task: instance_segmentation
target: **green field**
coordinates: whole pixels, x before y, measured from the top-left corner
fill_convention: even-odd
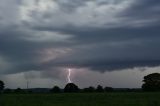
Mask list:
[[[160,93],[77,93],[73,94],[6,94],[0,95],[0,106],[160,106]]]

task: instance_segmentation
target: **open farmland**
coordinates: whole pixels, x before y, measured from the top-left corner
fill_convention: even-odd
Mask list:
[[[0,100],[1,104],[0,106],[160,106],[160,93],[146,93],[142,92],[138,93],[118,93],[114,92],[116,93],[74,93],[50,94],[6,94],[0,95]]]

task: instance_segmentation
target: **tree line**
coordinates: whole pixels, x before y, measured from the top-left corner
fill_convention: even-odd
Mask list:
[[[104,88],[100,85],[99,85],[95,88],[91,86],[87,88],[81,89],[75,84],[73,83],[68,83],[65,87],[64,89],[59,88],[61,87],[55,86],[53,88],[48,91],[51,93],[60,93],[64,92],[68,93],[75,92],[91,92],[89,93],[94,92],[111,92],[115,91],[115,89],[111,87],[104,87]],[[142,88],[143,91],[160,91],[160,73],[153,73],[151,74],[150,74],[144,77]],[[4,92],[5,93],[14,92],[18,93],[31,92],[33,91],[26,89],[26,90],[19,88],[18,88],[13,91],[10,89],[5,89],[4,90],[5,86],[4,82],[0,80],[0,93]],[[130,91],[130,89],[126,89],[126,91]],[[131,90],[134,91],[136,90]]]

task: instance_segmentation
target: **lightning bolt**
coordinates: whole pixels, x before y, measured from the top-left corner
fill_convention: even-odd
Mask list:
[[[70,76],[71,76],[71,69],[68,69],[68,73],[67,80],[68,78],[68,83],[72,83]]]

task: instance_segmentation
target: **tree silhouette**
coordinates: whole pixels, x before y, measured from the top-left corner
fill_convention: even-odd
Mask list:
[[[114,89],[111,87],[106,87],[103,89],[107,92],[112,92]]]
[[[17,90],[16,88],[14,92],[18,93],[22,93],[24,91],[20,88],[17,88]]]
[[[95,92],[95,88],[91,86],[87,88],[84,88],[83,91],[85,92]]]
[[[69,83],[65,86],[64,91],[65,92],[78,92],[79,90],[78,86],[73,83]]]
[[[51,92],[56,93],[60,93],[61,91],[61,90],[58,86],[54,86],[51,90]]]
[[[4,88],[4,82],[0,80],[0,93]]]
[[[160,91],[160,74],[158,73],[154,73],[150,74],[144,77],[144,81],[143,79],[144,84],[142,85],[142,89],[145,91]]]
[[[98,85],[96,89],[97,92],[104,92],[104,90],[102,86],[100,85]]]

